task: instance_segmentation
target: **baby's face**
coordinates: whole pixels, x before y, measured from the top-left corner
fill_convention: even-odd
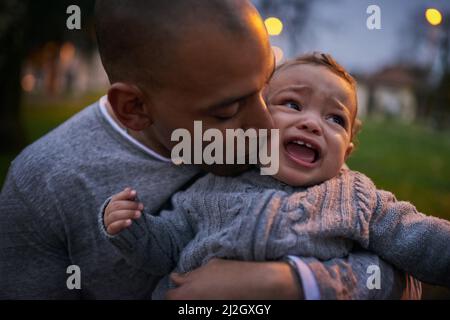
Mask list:
[[[353,148],[351,141],[351,131],[356,112],[356,99],[354,91],[349,83],[323,66],[304,64],[290,66],[276,73],[266,90],[266,96],[269,108],[274,120],[275,127],[280,129],[280,164],[278,173],[274,177],[292,186],[309,186],[321,183],[337,175]]]

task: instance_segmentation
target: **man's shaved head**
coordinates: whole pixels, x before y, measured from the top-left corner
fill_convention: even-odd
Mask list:
[[[262,90],[271,77],[275,65],[268,35],[261,17],[249,0],[97,0],[96,9],[97,34],[102,61],[111,82],[108,92],[110,111],[135,139],[168,158],[176,142],[171,139],[173,132],[178,129],[185,129],[194,134],[194,121],[201,121],[204,129],[214,128],[224,133],[227,129],[272,128],[272,122],[262,96]],[[217,173],[231,170],[231,168],[208,169]],[[241,165],[233,170],[243,170]]]
[[[255,20],[256,11],[247,0],[96,0],[96,28],[99,49],[102,61],[111,83],[120,82],[126,82],[156,86],[162,86],[165,72],[172,68],[176,68],[178,49],[180,45],[195,41],[195,36],[214,30],[225,36],[239,37],[251,34],[252,24],[259,24]]]

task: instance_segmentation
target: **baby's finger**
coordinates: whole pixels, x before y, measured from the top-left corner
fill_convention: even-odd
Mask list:
[[[120,200],[118,201],[112,201],[108,204],[107,209],[107,211],[108,215],[114,212],[114,211],[127,210],[143,210],[145,206],[141,203],[133,201],[125,200]]]
[[[141,211],[135,210],[118,210],[120,211],[115,211],[110,214],[106,217],[105,218],[105,225],[108,226],[113,223],[121,220],[136,219],[140,218],[141,214]]]
[[[126,189],[113,196],[111,199],[111,201],[128,200],[134,200],[137,194],[136,190],[134,190],[131,188],[126,188]]]
[[[130,226],[132,222],[131,220],[119,220],[121,221],[117,221],[111,224],[107,227],[107,233],[111,235],[115,235],[122,231],[124,229]]]

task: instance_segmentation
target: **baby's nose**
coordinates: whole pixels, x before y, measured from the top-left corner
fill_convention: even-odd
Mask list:
[[[307,131],[313,134],[318,135],[322,135],[322,130],[318,120],[313,117],[305,117],[299,124],[297,127],[301,130]]]

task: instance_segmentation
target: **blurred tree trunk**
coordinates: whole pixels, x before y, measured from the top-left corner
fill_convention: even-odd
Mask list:
[[[440,130],[449,129],[450,115],[450,73],[448,72],[443,75],[443,76],[439,85],[435,93],[435,99],[433,116],[434,118],[434,124],[436,129]]]
[[[77,49],[90,53],[94,48],[95,38],[93,30],[93,13],[94,1],[90,0],[0,0],[0,152],[15,152],[21,150],[27,142],[22,123],[20,110],[22,93],[21,82],[22,65],[31,51],[41,49],[49,42],[53,42],[59,45],[64,41],[72,41],[77,45]],[[67,6],[75,4],[82,8],[82,30],[69,31],[66,27],[66,20],[68,16],[66,12]]]
[[[24,25],[26,24],[27,6],[25,2],[21,1],[6,0],[0,4],[0,48],[2,48],[0,52],[0,150],[2,153],[7,152],[16,152],[24,147],[26,141],[24,131],[20,119],[21,85],[20,87],[21,68],[23,59],[25,54],[24,31]]]
[[[367,114],[368,116],[372,116],[375,112],[375,87],[374,82],[373,84],[371,80],[369,80],[368,86],[368,90],[367,109]]]
[[[441,130],[449,128],[450,114],[450,63],[449,65],[450,57],[450,23],[447,19],[443,24],[442,28],[443,36],[440,45],[440,58],[443,74],[434,94],[433,100],[434,100],[432,112],[432,120],[436,129]],[[450,15],[449,11],[446,16]]]

